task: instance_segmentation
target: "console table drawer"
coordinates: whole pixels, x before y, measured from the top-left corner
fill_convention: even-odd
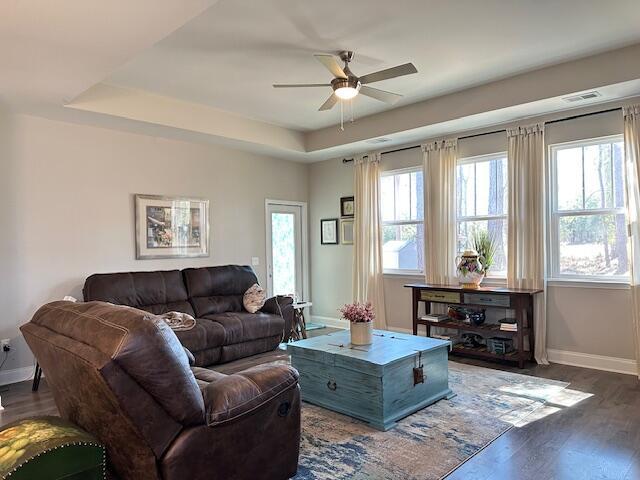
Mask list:
[[[456,292],[443,291],[431,290],[422,290],[421,293],[421,299],[427,301],[439,302],[448,303],[460,303],[460,293]]]
[[[486,294],[480,293],[464,293],[464,303],[473,304],[492,306],[510,308],[510,297],[506,295]]]

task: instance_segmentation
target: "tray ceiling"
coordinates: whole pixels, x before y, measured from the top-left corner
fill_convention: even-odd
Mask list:
[[[329,95],[330,89],[274,90],[272,83],[324,82],[330,80],[328,73],[311,55],[317,52],[336,52],[343,49],[355,50],[356,56],[351,68],[359,75],[411,61],[418,67],[419,74],[381,82],[374,86],[403,94],[405,98],[396,107],[406,105],[450,92],[640,41],[640,11],[635,0],[619,0],[613,3],[594,0],[515,2],[510,0],[478,2],[474,0],[452,2],[419,0],[377,1],[366,0],[307,2],[296,0],[222,0],[111,74],[106,80],[107,84],[141,90],[226,111],[297,130],[314,130],[336,124],[340,121],[340,109],[318,113],[317,108]],[[394,108],[360,95],[354,102],[355,116],[360,117]]]

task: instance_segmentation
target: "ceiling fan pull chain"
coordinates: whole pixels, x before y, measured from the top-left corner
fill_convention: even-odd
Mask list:
[[[340,131],[344,131],[344,118],[343,101],[340,101],[341,117]]]
[[[354,114],[353,103],[353,99],[350,99],[349,102],[350,103],[351,123],[354,123]]]

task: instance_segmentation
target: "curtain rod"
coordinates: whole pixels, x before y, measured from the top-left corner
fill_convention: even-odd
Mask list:
[[[613,112],[621,110],[622,106],[614,108],[598,111],[575,115],[545,122],[545,125],[548,125],[590,116]],[[506,128],[492,131],[458,137],[457,140],[462,140],[500,133],[506,132]],[[383,152],[380,154],[383,155],[419,148],[422,146],[420,145],[415,145]],[[341,161],[345,164],[354,161],[354,157],[349,159],[345,158]]]

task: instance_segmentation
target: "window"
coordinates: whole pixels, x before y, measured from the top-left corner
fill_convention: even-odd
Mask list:
[[[627,231],[624,205],[625,199],[624,148],[622,137],[618,136],[551,146],[550,217],[550,249],[551,277],[592,280],[628,280],[629,270],[629,260],[627,250]]]
[[[418,274],[424,271],[424,215],[423,174],[421,168],[413,168],[386,172],[381,176],[381,203],[383,250],[383,268],[386,273],[403,273]]]
[[[486,232],[495,242],[495,252],[492,265],[489,270],[488,276],[506,278],[507,262],[507,208],[508,200],[507,177],[507,162],[506,153],[496,154],[469,158],[459,160],[457,167],[456,186],[457,248],[458,253],[473,247],[473,237],[481,232]]]

